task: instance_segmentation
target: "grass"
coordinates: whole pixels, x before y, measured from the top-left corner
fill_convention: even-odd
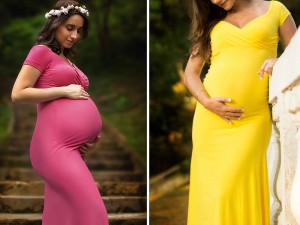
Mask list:
[[[105,118],[123,134],[126,139],[129,146],[137,152],[146,163],[147,151],[147,88],[146,69],[141,68],[139,69],[135,66],[129,69],[119,68],[112,68],[100,71],[97,76],[89,76],[90,84],[89,92],[99,107],[101,115]]]

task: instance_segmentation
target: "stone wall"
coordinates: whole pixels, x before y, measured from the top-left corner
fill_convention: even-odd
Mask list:
[[[273,132],[268,152],[268,164],[270,188],[271,200],[271,225],[300,225],[300,29],[298,29],[290,44],[278,60],[274,68],[272,77],[270,79],[269,101],[272,106],[273,128]]]

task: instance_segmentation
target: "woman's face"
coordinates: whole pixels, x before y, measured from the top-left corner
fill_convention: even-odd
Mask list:
[[[83,29],[84,21],[84,20],[81,16],[76,14],[71,16],[62,24],[57,28],[55,33],[55,37],[58,42],[59,43],[62,50],[65,48],[71,48],[81,37]]]
[[[233,7],[237,0],[211,0],[212,3],[219,6],[220,7],[227,11],[233,8]]]

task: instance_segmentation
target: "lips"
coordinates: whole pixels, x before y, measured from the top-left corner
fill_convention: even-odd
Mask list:
[[[76,42],[72,41],[67,40],[67,43],[70,45],[72,45]]]

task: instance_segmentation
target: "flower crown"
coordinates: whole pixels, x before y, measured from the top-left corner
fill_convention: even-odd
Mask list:
[[[84,5],[82,6],[67,5],[69,6],[65,7],[62,6],[61,9],[57,10],[53,9],[47,13],[45,14],[45,18],[48,19],[52,18],[53,16],[60,17],[62,14],[67,15],[71,9],[72,10],[77,11],[84,15],[88,17],[89,16],[89,12]]]

